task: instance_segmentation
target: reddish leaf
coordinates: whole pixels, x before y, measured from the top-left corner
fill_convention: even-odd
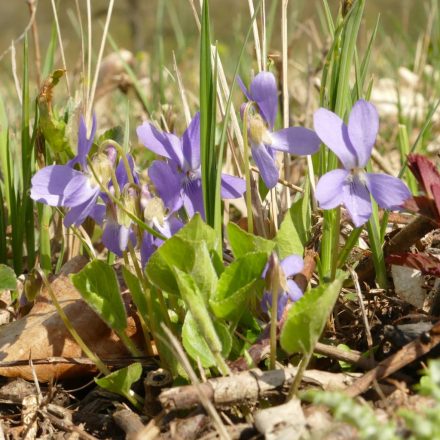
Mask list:
[[[402,206],[409,211],[417,213],[421,215],[429,218],[435,222],[440,224],[440,204],[438,204],[432,199],[425,196],[414,196],[404,202]],[[434,191],[438,191],[440,197],[440,187]]]
[[[410,169],[429,198],[433,198],[432,189],[432,185],[440,185],[440,175],[434,163],[424,156],[417,154],[409,154],[408,157],[408,165]]]
[[[408,267],[419,270],[425,275],[440,276],[440,262],[437,258],[432,255],[421,253],[404,253],[400,254],[394,254],[387,257],[386,260],[387,263],[396,265]]]

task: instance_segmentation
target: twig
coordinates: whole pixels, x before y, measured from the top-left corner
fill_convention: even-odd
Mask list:
[[[304,189],[289,182],[281,178],[279,178],[278,181],[278,183],[290,188],[295,191],[302,193],[304,192]],[[255,166],[251,166],[250,169],[254,172],[258,174],[260,173],[259,169],[256,167]]]
[[[386,243],[384,247],[384,253],[385,257],[391,254],[402,252],[408,249],[420,239],[426,235],[429,232],[438,226],[433,221],[426,217],[421,216],[417,216],[414,220],[403,228]],[[360,263],[357,270],[358,276],[360,280],[367,280],[374,277],[374,268],[372,256],[370,256]]]
[[[344,393],[351,397],[357,396],[368,390],[374,381],[385,378],[409,364],[430,351],[440,343],[440,323],[431,328],[427,341],[426,335],[409,343],[396,353],[379,363],[375,368],[364,375],[350,386],[344,390]]]
[[[162,392],[158,398],[166,411],[189,409],[201,403],[200,396],[202,391],[203,396],[208,399],[210,403],[220,407],[225,407],[244,402],[255,402],[265,397],[275,390],[289,385],[294,379],[298,370],[298,367],[265,371],[255,369],[241,372],[232,376],[210,379],[205,383],[196,385],[189,385],[171,388]],[[351,383],[355,380],[355,376],[342,373],[332,373],[316,370],[307,370],[304,375],[304,381],[319,385],[324,389],[340,389],[345,387],[347,382]]]

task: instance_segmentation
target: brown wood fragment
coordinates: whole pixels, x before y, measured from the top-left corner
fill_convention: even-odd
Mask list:
[[[239,402],[255,402],[264,397],[274,390],[283,387],[287,387],[293,380],[297,371],[296,367],[266,371],[255,369],[241,372],[230,376],[211,379],[201,384],[176,387],[164,391],[160,394],[159,399],[163,407],[167,411],[182,409],[189,409],[200,404],[200,397],[201,391],[215,406],[226,407]],[[308,370],[304,375],[303,381],[317,385],[328,390],[345,389],[348,383],[352,383],[358,375],[352,375],[341,373],[332,373],[316,370]]]
[[[341,349],[337,347],[321,343],[318,342],[314,348],[314,352],[337,360],[349,363],[363,369],[367,370],[372,368],[377,364],[371,359],[363,357],[361,353],[353,350],[347,351]]]
[[[144,425],[139,415],[135,413],[131,410],[127,408],[124,408],[114,412],[112,416],[117,425],[126,433],[127,438],[130,438],[131,436],[136,434],[144,428]]]
[[[369,371],[347,388],[343,392],[352,397],[358,396],[368,390],[373,381],[385,378],[429,352],[440,343],[440,324],[436,324],[429,333],[429,336],[425,335],[409,343],[397,352],[381,362],[374,369]]]

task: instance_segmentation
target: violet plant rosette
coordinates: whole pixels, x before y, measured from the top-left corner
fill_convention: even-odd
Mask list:
[[[369,220],[372,213],[371,195],[381,208],[392,210],[399,209],[404,202],[411,197],[411,193],[405,184],[398,178],[380,173],[368,173],[364,169],[370,158],[379,128],[379,119],[377,111],[374,105],[364,100],[358,100],[353,107],[349,116],[348,124],[344,123],[340,117],[327,109],[321,108],[314,113],[314,128],[317,134],[324,144],[336,154],[344,168],[330,171],[322,176],[318,182],[315,195],[320,207],[325,210],[335,208],[341,205],[345,206],[355,226],[359,227]]]
[[[137,128],[137,134],[142,144],[150,150],[166,159],[167,161],[155,160],[150,167],[148,174],[164,204],[173,212],[178,210],[183,206],[190,218],[197,212],[204,216],[203,194],[202,190],[200,152],[200,114],[197,113],[180,139],[174,134],[160,131],[153,124],[146,122]],[[221,177],[221,198],[226,199],[233,199],[241,197],[245,191],[246,187],[245,181],[241,178],[223,173]]]
[[[240,87],[248,100],[256,103],[259,113],[249,116],[248,129],[252,156],[260,172],[262,178],[267,188],[271,189],[277,184],[279,177],[279,172],[276,164],[275,153],[279,151],[296,155],[310,155],[315,153],[319,148],[321,141],[314,131],[300,126],[273,131],[278,109],[278,93],[275,76],[270,72],[263,71],[256,75],[252,81],[248,90],[240,78],[236,78]]]
[[[66,227],[73,225],[78,226],[82,224],[87,216],[91,215],[96,207],[100,189],[99,183],[87,165],[87,156],[91,148],[96,131],[96,120],[94,116],[90,137],[87,137],[87,131],[84,119],[81,117],[79,127],[77,156],[65,165],[50,165],[38,171],[31,180],[31,198],[35,201],[49,205],[70,208],[64,219],[64,223]],[[111,173],[116,157],[116,151],[112,146],[96,155],[92,160],[94,169],[101,184],[106,185],[111,178]],[[80,164],[80,170],[74,169],[75,164]]]
[[[298,301],[303,296],[303,292],[292,278],[294,276],[302,271],[304,267],[304,260],[298,255],[292,254],[282,260],[279,264],[283,273],[282,275],[281,290],[278,295],[277,314],[277,319],[280,319],[285,308],[289,301],[294,302]],[[268,291],[265,291],[262,298],[261,303],[262,310],[266,313],[271,309],[272,303],[272,293]],[[265,278],[269,269],[269,264],[267,264],[263,272],[262,277]]]

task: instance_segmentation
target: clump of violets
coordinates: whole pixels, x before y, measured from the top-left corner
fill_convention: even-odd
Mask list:
[[[91,168],[88,164],[88,157],[96,131],[96,122],[94,118],[90,137],[88,137],[85,122],[81,117],[79,128],[77,156],[65,165],[51,165],[40,170],[32,177],[31,197],[38,202],[69,209],[64,219],[65,226],[80,226],[88,216],[92,218],[103,228],[102,242],[107,249],[121,257],[130,244],[134,247],[140,246],[142,262],[144,266],[151,255],[163,241],[147,232],[140,230],[128,213],[142,219],[153,229],[168,238],[184,225],[174,214],[173,207],[165,204],[157,197],[152,196],[145,185],[141,187],[138,175],[134,168],[133,158],[129,155],[120,158],[116,167],[117,151],[112,145],[104,146],[91,159]],[[117,198],[124,209],[113,201],[109,194]],[[104,187],[109,192],[101,191]]]
[[[32,177],[31,198],[38,202],[44,203],[53,206],[59,206],[70,208],[64,219],[64,224],[68,227],[72,225],[78,226],[82,224],[87,216],[91,215],[96,208],[97,203],[100,192],[100,183],[105,186],[110,181],[117,154],[113,147],[109,147],[97,153],[92,159],[92,163],[95,175],[91,171],[87,163],[87,157],[91,148],[96,130],[96,121],[94,117],[90,138],[87,137],[87,131],[84,119],[81,117],[79,128],[77,156],[65,165],[51,165],[40,170]],[[76,164],[80,165],[80,170],[73,168]]]
[[[266,279],[268,285],[272,284],[268,278],[278,277],[279,287],[277,309],[277,319],[280,319],[284,310],[289,302],[296,302],[303,296],[303,292],[293,279],[294,276],[302,271],[304,267],[304,260],[298,255],[292,254],[281,261],[277,267],[273,267],[270,259],[263,272],[262,277]],[[266,290],[261,301],[261,307],[266,314],[271,309],[273,293],[267,290]],[[278,272],[274,274],[270,272],[274,270]]]
[[[260,172],[262,178],[267,188],[271,189],[278,183],[279,173],[276,163],[276,151],[286,152],[295,155],[311,155],[318,150],[321,142],[317,135],[312,130],[302,127],[291,127],[275,131],[273,130],[278,110],[278,93],[275,76],[271,73],[263,71],[256,75],[248,90],[239,77],[238,82],[247,99],[257,105],[258,111],[249,116],[247,123],[252,156]]]
[[[190,218],[198,211],[204,217],[204,210],[201,177],[200,146],[200,116],[197,112],[182,137],[178,138],[175,134],[159,131],[153,124],[146,122],[137,128],[138,137],[143,145],[160,156],[165,157],[166,161],[158,160],[154,161],[149,169],[148,174],[156,189],[157,193],[171,211],[177,211],[183,206]],[[222,173],[221,179],[221,195],[223,199],[234,199],[242,196],[246,188],[245,181],[241,178]]]
[[[349,116],[348,124],[344,123],[340,117],[327,109],[321,108],[314,113],[314,129],[319,137],[336,155],[344,168],[330,171],[321,177],[316,188],[316,198],[321,208],[326,209],[331,209],[341,205],[345,206],[355,226],[359,227],[369,220],[372,212],[371,195],[381,208],[392,210],[397,209],[412,195],[406,185],[398,178],[380,173],[367,173],[364,169],[370,158],[379,128],[379,117],[374,105],[364,100],[360,100],[355,103]]]

